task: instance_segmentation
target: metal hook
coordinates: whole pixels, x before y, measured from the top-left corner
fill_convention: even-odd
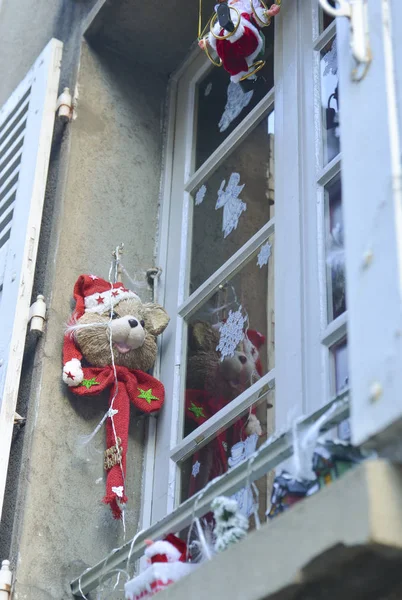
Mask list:
[[[372,59],[368,36],[368,27],[367,4],[366,0],[354,0],[350,2],[347,0],[336,0],[339,6],[337,9],[330,5],[328,0],[319,0],[321,7],[330,15],[334,17],[345,17],[350,20],[351,32],[351,45],[353,56],[357,64],[357,68],[352,71],[352,77],[355,81],[359,81],[365,76]]]

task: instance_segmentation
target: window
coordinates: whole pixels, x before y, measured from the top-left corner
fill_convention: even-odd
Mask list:
[[[3,501],[14,418],[22,361],[39,236],[56,106],[62,48],[61,41],[51,40],[30,71],[0,111],[0,305],[1,309],[0,326],[2,333],[0,341],[0,515]]]
[[[305,2],[301,10],[291,1],[268,33],[268,57],[261,81],[250,92],[230,82],[226,72],[212,67],[200,52],[191,55],[177,78],[170,111],[171,127],[171,171],[166,171],[161,257],[165,257],[163,286],[164,303],[173,320],[162,344],[161,375],[167,390],[168,405],[158,420],[151,521],[161,518],[239,460],[247,445],[251,423],[258,421],[263,435],[252,443],[260,445],[274,430],[289,425],[290,419],[323,406],[335,395],[333,346],[346,336],[344,281],[332,261],[331,241],[341,226],[339,107],[333,97],[337,84],[335,24],[331,22],[321,34],[322,21],[316,2]],[[268,479],[259,483],[260,498],[269,498]],[[302,47],[298,45],[296,30],[303,24]],[[231,349],[225,345],[237,331],[238,337]],[[322,97],[322,109],[314,111],[314,102]],[[322,82],[317,98],[314,77]],[[324,318],[320,306],[324,301],[328,307]],[[320,141],[311,134],[315,130],[321,131]],[[304,308],[312,297],[311,309]],[[317,154],[321,162],[313,167]],[[315,119],[316,129],[308,125]]]

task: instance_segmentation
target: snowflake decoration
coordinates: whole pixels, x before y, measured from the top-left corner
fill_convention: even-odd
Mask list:
[[[244,93],[240,85],[241,84],[230,82],[227,89],[227,101],[221,118],[218,125],[220,133],[224,132],[239,115],[241,112],[250,102],[254,93],[254,89]]]
[[[235,311],[230,310],[227,320],[219,327],[220,335],[219,345],[215,349],[221,353],[221,362],[227,357],[233,356],[238,345],[244,338],[244,327],[247,321],[247,317],[244,317],[242,313],[242,306],[240,306],[238,310],[234,312]]]
[[[205,185],[202,185],[197,192],[196,196],[195,197],[195,204],[196,206],[200,205],[203,201],[204,200],[207,189]]]
[[[199,473],[201,465],[199,461],[198,460],[193,464],[192,471],[192,475],[195,479]]]
[[[243,191],[244,185],[238,185],[240,181],[240,175],[237,173],[232,173],[230,177],[229,182],[225,191],[226,180],[223,180],[218,191],[218,199],[215,208],[216,210],[223,207],[223,221],[222,230],[225,238],[234,230],[237,228],[239,219],[242,213],[247,209],[247,205],[239,198],[239,194]]]
[[[337,46],[336,39],[334,39],[331,48],[323,57],[323,59],[326,64],[325,68],[323,72],[323,77],[327,76],[328,74],[332,74],[336,76],[338,72],[338,67]]]
[[[204,92],[204,96],[208,97],[212,90],[212,82],[209,82],[206,87]]]
[[[268,241],[267,243],[262,246],[261,245],[260,251],[258,255],[257,264],[260,268],[260,270],[263,266],[268,264],[269,257],[271,256],[271,245]]]

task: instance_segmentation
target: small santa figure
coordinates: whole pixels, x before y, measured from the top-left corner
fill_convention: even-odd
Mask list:
[[[270,9],[264,9],[257,0],[229,0],[227,4],[230,11],[230,25],[224,29],[217,19],[207,37],[200,39],[198,44],[204,51],[207,43],[213,48],[221,60],[224,68],[231,76],[231,81],[237,83],[253,73],[255,60],[264,50],[264,38],[260,31],[263,26],[269,25],[271,18],[279,13],[281,7],[277,4],[272,5]],[[220,0],[221,4],[226,0]]]
[[[152,540],[145,540],[145,544],[148,546],[144,553],[146,557],[151,564],[158,563],[186,562],[187,552],[187,547],[186,543],[173,534],[168,534],[164,539],[155,542]]]

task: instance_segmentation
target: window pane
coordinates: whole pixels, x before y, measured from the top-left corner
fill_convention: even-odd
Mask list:
[[[328,43],[321,52],[321,59],[320,63],[321,71],[321,94],[323,117],[323,124],[324,164],[326,164],[339,154],[340,150],[339,115],[338,67],[337,52],[337,43],[336,37]]]
[[[348,352],[347,342],[346,338],[339,343],[331,348],[331,353],[333,358],[335,391],[336,395],[338,395],[347,389],[349,384]]]
[[[265,66],[260,72],[256,81],[250,80],[241,84],[231,83],[229,74],[222,68],[212,68],[197,86],[197,92],[198,104],[196,122],[196,149],[195,168],[198,169],[201,165],[269,91],[274,85],[274,25],[272,20],[272,25],[264,29],[264,33],[266,41]]]
[[[193,226],[190,289],[190,294],[194,291],[221,266],[272,217],[274,200],[274,114],[270,113],[250,134],[242,143],[200,187],[195,196],[195,203],[193,215]]]
[[[344,236],[342,202],[341,177],[337,176],[325,189],[326,211],[327,260],[327,276],[328,318],[329,322],[341,315],[346,309],[345,267],[344,248]]]
[[[231,426],[217,435],[212,441],[194,453],[181,467],[181,501],[185,500],[203,488],[208,482],[244,461],[273,433],[273,421],[274,390],[271,390],[258,405],[249,410]],[[248,517],[252,516],[256,507],[261,520],[265,520],[264,516],[268,506],[270,490],[268,484],[273,478],[265,476],[255,484],[246,487],[235,494],[236,499],[243,514]]]
[[[334,17],[330,16],[327,12],[320,8],[320,33],[321,33],[334,21]],[[329,4],[335,8],[336,4],[335,0],[329,0]]]
[[[188,434],[244,391],[274,367],[274,302],[273,235],[262,247],[264,252],[255,255],[243,269],[229,281],[222,284],[213,297],[202,306],[188,322],[188,336],[184,436]],[[257,260],[269,263],[258,266]]]

